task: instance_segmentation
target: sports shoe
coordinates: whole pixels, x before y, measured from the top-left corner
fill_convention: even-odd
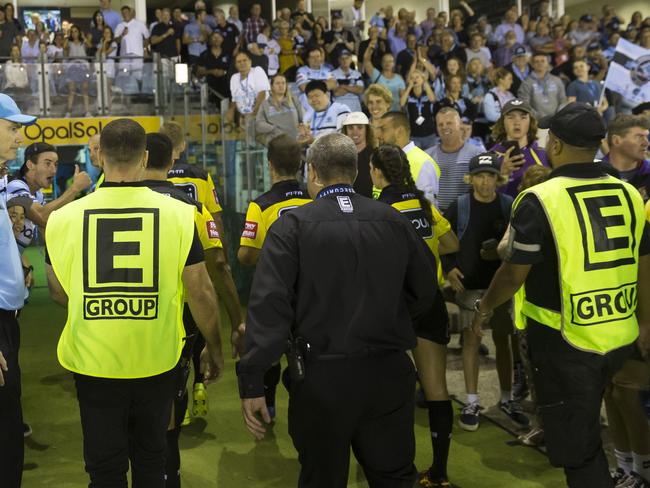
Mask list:
[[[528,417],[524,414],[521,405],[517,401],[511,400],[507,402],[499,402],[499,409],[507,415],[513,422],[519,426],[523,427],[527,427],[530,425],[530,421]]]
[[[440,478],[432,478],[429,469],[420,473],[418,477],[417,486],[428,488],[453,488],[450,482],[446,477]]]
[[[181,423],[181,426],[186,426],[190,425],[191,421],[191,415],[190,417],[189,406],[185,411],[184,417]]]
[[[23,422],[23,430],[24,438],[26,438],[32,435],[33,432],[31,426],[28,424]]]
[[[192,415],[195,417],[202,417],[206,416],[209,410],[208,400],[207,393],[205,387],[202,383],[198,383],[194,385],[193,394],[193,402]]]
[[[650,483],[634,471],[632,471],[626,475],[617,482],[615,486],[617,488],[650,488]]]
[[[512,397],[514,401],[520,402],[524,400],[529,394],[529,389],[526,378],[524,366],[521,362],[516,362],[514,370],[514,379],[512,391]]]
[[[624,470],[620,468],[615,469],[617,470],[611,471],[610,470],[610,475],[615,486],[626,476],[626,474]]]
[[[518,439],[522,444],[533,447],[544,446],[544,430],[538,427],[533,427],[528,433],[520,435]]]
[[[477,430],[479,426],[479,412],[484,408],[477,403],[471,403],[466,405],[462,408],[461,413],[459,417],[459,426],[464,430],[473,432]]]

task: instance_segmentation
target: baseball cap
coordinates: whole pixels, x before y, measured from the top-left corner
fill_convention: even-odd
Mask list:
[[[6,94],[0,93],[0,119],[3,119],[24,125],[30,125],[36,122],[37,117],[27,115],[22,113],[12,98]]]
[[[595,51],[601,49],[601,47],[600,43],[596,42],[593,42],[587,45],[587,51]]]
[[[501,111],[502,116],[504,116],[510,112],[517,110],[524,112],[532,116],[532,109],[528,103],[520,99],[512,99],[506,103],[503,107]]]
[[[31,144],[26,148],[24,152],[24,156],[25,160],[32,160],[36,156],[42,153],[47,152],[57,152],[57,148],[50,144],[43,142],[36,142]]]
[[[343,18],[342,13],[338,12],[333,12],[332,15],[332,19],[339,19]]]
[[[350,56],[352,55],[351,51],[347,50],[348,49],[343,49],[339,54],[339,58],[345,56]]]
[[[586,15],[582,15],[579,20],[582,22],[592,22],[593,20],[593,16],[589,14],[584,14]]]
[[[19,206],[23,207],[26,211],[29,210],[33,202],[32,198],[25,196],[17,196],[12,198],[8,199],[7,204],[7,209],[11,208],[15,206]]]
[[[469,161],[469,174],[475,174],[481,172],[491,172],[496,174],[500,174],[500,163],[498,155],[492,152],[487,152],[476,155]]]
[[[512,55],[512,57],[527,56],[529,55],[528,51],[527,51],[526,47],[521,44],[516,44],[513,48]]]
[[[606,135],[606,129],[605,124],[602,118],[595,108],[588,104],[578,102],[574,102],[567,105],[555,114],[551,116],[544,117],[539,122],[539,127],[543,129],[549,129],[553,134],[566,143],[576,147],[589,148],[595,148],[599,146],[602,140]]]
[[[351,112],[344,120],[342,123],[343,126],[350,125],[369,125],[370,123],[368,117],[362,112]]]

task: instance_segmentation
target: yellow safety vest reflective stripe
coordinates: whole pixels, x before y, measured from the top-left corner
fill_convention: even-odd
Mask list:
[[[639,246],[645,224],[643,202],[637,190],[630,185],[610,176],[591,179],[580,179],[565,177],[555,177],[522,193],[514,205],[518,205],[525,193],[535,195],[544,210],[551,229],[557,251],[561,311],[556,311],[536,305],[524,296],[521,311],[524,316],[561,332],[565,340],[577,349],[602,354],[633,342],[639,334],[635,312],[637,301],[637,282]]]
[[[194,234],[194,207],[143,187],[133,186],[103,186],[95,192],[52,213],[48,221],[46,236],[49,257],[54,271],[69,299],[67,320],[58,344],[58,358],[63,367],[71,371],[92,376],[110,378],[140,378],[160,374],[173,368],[179,360],[183,344],[184,330],[182,322],[183,298],[182,272],[188,257]]]

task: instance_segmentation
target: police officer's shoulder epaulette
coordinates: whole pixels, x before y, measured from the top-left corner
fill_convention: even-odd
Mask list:
[[[202,167],[194,164],[184,163],[175,163],[168,173],[168,178],[195,178],[200,179],[207,180],[208,176],[208,172]]]

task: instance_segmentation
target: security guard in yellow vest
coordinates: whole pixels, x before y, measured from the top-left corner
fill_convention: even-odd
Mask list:
[[[438,164],[424,151],[416,146],[410,139],[410,124],[407,116],[401,112],[389,112],[384,114],[376,126],[376,136],[380,144],[394,144],[399,146],[405,153],[409,162],[412,176],[417,188],[424,192],[424,196],[435,205],[439,187],[440,170]],[[378,198],[380,192],[377,188],[373,188],[373,197]]]
[[[194,225],[194,207],[152,191],[139,183],[147,163],[146,140],[143,128],[131,119],[117,119],[102,130],[99,153],[106,176],[104,185],[93,193],[51,214],[46,233],[47,248],[46,271],[52,299],[68,308],[68,317],[58,345],[58,357],[61,364],[74,373],[84,438],[84,457],[92,486],[126,486],[129,461],[134,487],[161,488],[165,486],[165,438],[178,376],[177,367],[184,340],[182,317],[185,288],[192,313],[207,342],[202,364],[207,381],[215,380],[223,368],[216,299],[203,260],[203,252]]]
[[[523,192],[514,204],[508,256],[483,297],[475,303],[474,331],[478,334],[494,308],[512,297],[520,286],[525,285],[525,296],[521,311],[526,318],[530,359],[534,370],[533,378],[544,425],[547,451],[552,465],[564,468],[569,488],[613,488],[600,436],[599,414],[604,387],[631,352],[634,341],[638,340],[641,351],[647,351],[650,328],[650,236],[644,217],[643,201],[635,188],[603,172],[592,160],[605,133],[604,122],[595,109],[585,104],[571,103],[553,116],[540,121],[540,127],[550,129],[546,152],[554,169],[548,180]]]

